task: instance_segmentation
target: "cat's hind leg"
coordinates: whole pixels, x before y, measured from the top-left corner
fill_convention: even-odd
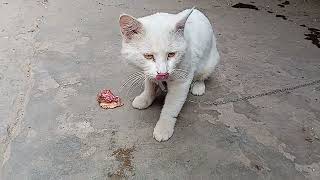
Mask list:
[[[196,81],[194,81],[191,86],[191,93],[194,95],[199,96],[204,94],[205,92],[205,85],[204,81],[198,80]]]
[[[191,93],[198,96],[203,95],[205,92],[205,83],[204,81],[209,78],[212,73],[213,72],[215,67],[218,63],[220,58],[219,54],[215,45],[215,40],[213,40],[214,45],[211,50],[208,56],[200,61],[199,63],[200,63],[194,77],[193,82],[191,86]]]

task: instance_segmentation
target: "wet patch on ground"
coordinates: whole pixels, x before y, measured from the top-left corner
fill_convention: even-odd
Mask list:
[[[287,17],[286,16],[277,14],[276,17],[282,18],[283,20],[287,20]]]
[[[299,25],[302,27],[307,27],[309,32],[310,33],[305,33],[305,38],[303,39],[309,40],[316,46],[319,48],[320,48],[320,30],[316,28],[309,27],[304,24]],[[256,10],[261,10],[255,6],[255,5],[250,4],[238,3],[232,6],[234,8],[253,9]],[[294,21],[290,19],[289,20],[287,16],[279,14],[275,14],[277,15],[274,17],[280,18],[284,20],[287,20],[291,22],[295,22]],[[288,5],[290,5],[290,3],[289,1],[285,1],[277,5],[282,8],[283,8]],[[265,9],[267,10],[266,12],[271,14],[275,13],[273,11]],[[253,3],[255,2],[250,2]],[[306,16],[308,15],[303,15]]]
[[[238,3],[234,5],[231,7],[236,8],[241,8],[248,9],[259,10],[256,6],[251,4]]]
[[[316,28],[310,27],[306,26],[308,25],[302,24],[299,26],[303,27],[308,28],[306,29],[310,32],[308,33],[303,34],[305,35],[305,38],[303,39],[310,40],[312,43],[313,44],[319,48],[320,48],[320,30]]]
[[[320,30],[315,28],[308,28],[309,32],[310,33],[303,34],[305,35],[305,39],[308,40],[312,41],[312,45],[313,44],[319,48],[320,48]]]
[[[290,4],[290,2],[289,1],[285,1],[282,3],[278,4],[279,7],[284,8],[285,6]]]

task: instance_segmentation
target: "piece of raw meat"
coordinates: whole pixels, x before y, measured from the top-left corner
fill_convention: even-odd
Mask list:
[[[105,109],[111,109],[122,106],[124,104],[121,101],[120,97],[114,95],[111,91],[112,90],[102,90],[97,96],[97,100],[100,106]]]

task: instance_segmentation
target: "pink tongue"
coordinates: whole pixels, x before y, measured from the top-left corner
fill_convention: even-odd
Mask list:
[[[168,79],[169,75],[168,73],[158,73],[160,74],[156,75],[156,80],[160,80],[159,81]]]

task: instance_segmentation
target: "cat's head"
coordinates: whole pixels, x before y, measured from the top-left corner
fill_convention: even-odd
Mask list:
[[[187,45],[184,36],[184,29],[187,19],[194,9],[189,9],[177,14],[173,14],[159,13],[137,19],[129,15],[121,15],[119,20],[120,28],[123,40],[122,47],[122,55],[132,64],[138,67],[150,78],[158,80],[165,80],[174,72],[177,65],[182,61],[185,54]]]

